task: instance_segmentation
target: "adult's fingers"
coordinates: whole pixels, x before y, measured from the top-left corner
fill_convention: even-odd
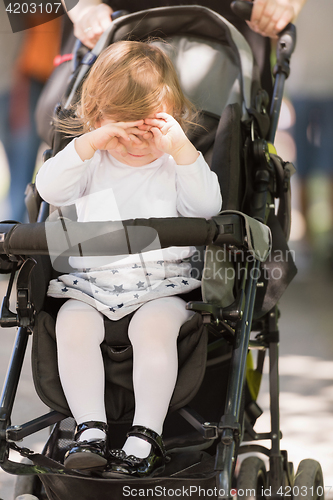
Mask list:
[[[112,8],[105,4],[101,4],[96,6],[92,6],[85,10],[77,21],[74,21],[74,35],[85,45],[90,49],[94,47],[101,35],[112,22],[111,15],[113,11]]]
[[[103,32],[109,27],[112,22],[111,16],[113,12],[113,10],[111,7],[104,3],[101,4],[97,6],[99,7],[96,9],[96,16],[103,31]]]
[[[296,16],[296,11],[292,8],[289,9],[284,11],[280,17],[276,24],[276,28],[278,33],[284,29],[289,23],[293,22]]]
[[[256,32],[264,36],[275,38],[280,31],[294,18],[295,14],[294,10],[289,0],[254,0],[254,2],[251,19],[248,23],[251,28]]]

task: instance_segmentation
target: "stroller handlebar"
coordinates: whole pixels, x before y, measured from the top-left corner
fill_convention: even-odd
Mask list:
[[[231,8],[234,13],[239,17],[244,20],[250,21],[253,6],[252,2],[251,2],[247,0],[234,0],[231,4]]]
[[[67,219],[37,223],[23,224],[11,221],[0,223],[0,255],[15,256],[41,255],[66,256],[80,256],[123,255],[173,246],[204,246],[214,243],[244,246],[244,223],[241,217],[236,214],[224,214],[209,220],[198,218],[190,218],[136,219],[124,221],[92,222],[74,222]]]

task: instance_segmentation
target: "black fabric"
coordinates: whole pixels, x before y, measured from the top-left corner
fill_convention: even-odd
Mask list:
[[[111,479],[106,477],[98,477],[98,473],[95,473],[95,477],[83,476],[78,477],[61,474],[40,474],[39,477],[45,488],[48,500],[120,500],[127,496],[131,498],[136,497],[145,497],[153,499],[172,496],[174,491],[177,496],[189,496],[195,500],[203,499],[202,492],[212,490],[216,487],[217,474],[214,470],[214,458],[205,452],[199,451],[172,454],[163,474],[152,478]],[[177,477],[169,477],[176,472]]]
[[[241,130],[241,110],[239,105],[236,103],[227,106],[223,112],[217,129],[211,168],[217,174],[221,188],[223,204],[222,210],[240,210],[242,203],[244,189],[245,173],[241,161],[241,153],[242,149],[241,144],[242,135]]]
[[[49,282],[52,277],[52,271],[51,262],[49,256],[32,256],[36,263],[36,265],[32,272],[30,276],[30,281],[29,286],[30,296],[33,304],[34,310],[38,313],[42,310],[45,304],[47,288]]]
[[[217,174],[221,188],[223,201],[223,210],[239,210],[251,214],[251,203],[253,199],[253,195],[251,178],[254,174],[254,165],[248,162],[248,153],[247,148],[250,141],[245,140],[245,147],[243,151],[243,133],[241,121],[241,112],[239,104],[231,104],[226,107],[222,114],[216,133],[211,169]],[[271,210],[267,223],[272,233],[272,251],[267,261],[261,265],[261,274],[259,280],[264,285],[257,290],[254,314],[254,319],[260,318],[275,306],[294,277],[297,272],[292,253],[287,244],[286,236],[276,215]],[[282,220],[290,219],[290,213],[285,211]],[[245,207],[245,197],[247,205]]]
[[[188,138],[196,148],[196,149],[202,153],[206,161],[210,166],[210,159],[207,157],[212,149],[214,145],[215,137],[220,118],[219,116],[215,115],[206,111],[198,113],[198,117],[196,121],[196,125],[190,128],[190,129],[187,133]]]
[[[254,320],[261,317],[275,306],[296,274],[297,270],[292,253],[289,248],[283,231],[276,215],[271,210],[267,223],[271,230],[272,234],[272,248],[270,256],[267,260],[261,267],[261,274],[258,281],[263,283],[263,286],[257,288],[256,298],[254,312]]]
[[[128,325],[132,315],[129,315],[116,322],[107,321],[106,337],[101,346],[104,360],[106,377],[106,409],[109,422],[129,421],[133,418],[134,403],[132,379],[132,349],[127,335]],[[32,357],[33,376],[36,389],[39,396],[46,405],[67,415],[70,413],[61,385],[58,372],[55,336],[55,319],[45,311],[41,311],[36,318],[33,336]],[[193,398],[200,386],[204,376],[207,344],[207,335],[200,315],[196,314],[182,326],[179,334],[178,349],[179,371],[176,388],[171,401],[170,410],[174,410],[186,404]]]

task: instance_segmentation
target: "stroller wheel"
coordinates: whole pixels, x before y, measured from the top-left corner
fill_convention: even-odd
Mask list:
[[[242,498],[242,500],[265,500],[264,492],[267,482],[267,476],[265,464],[259,457],[247,457],[241,464],[237,480],[237,496]],[[255,491],[255,497],[253,494]]]
[[[294,500],[298,499],[309,500],[320,500],[324,499],[324,483],[322,469],[320,463],[311,459],[306,459],[301,461],[298,467],[293,488],[293,496]]]

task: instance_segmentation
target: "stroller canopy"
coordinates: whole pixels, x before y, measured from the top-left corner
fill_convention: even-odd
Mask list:
[[[184,6],[163,7],[143,11],[117,18],[102,36],[90,54],[98,56],[100,52],[110,44],[120,40],[146,40],[158,45],[166,51],[171,58],[178,74],[183,91],[198,109],[219,116],[228,104],[238,102],[242,108],[243,119],[247,118],[247,110],[250,106],[251,100],[251,90],[253,78],[253,57],[251,49],[242,35],[223,17],[207,8],[195,5],[190,7]],[[81,80],[86,74],[88,67],[83,66],[64,107],[69,107]]]

